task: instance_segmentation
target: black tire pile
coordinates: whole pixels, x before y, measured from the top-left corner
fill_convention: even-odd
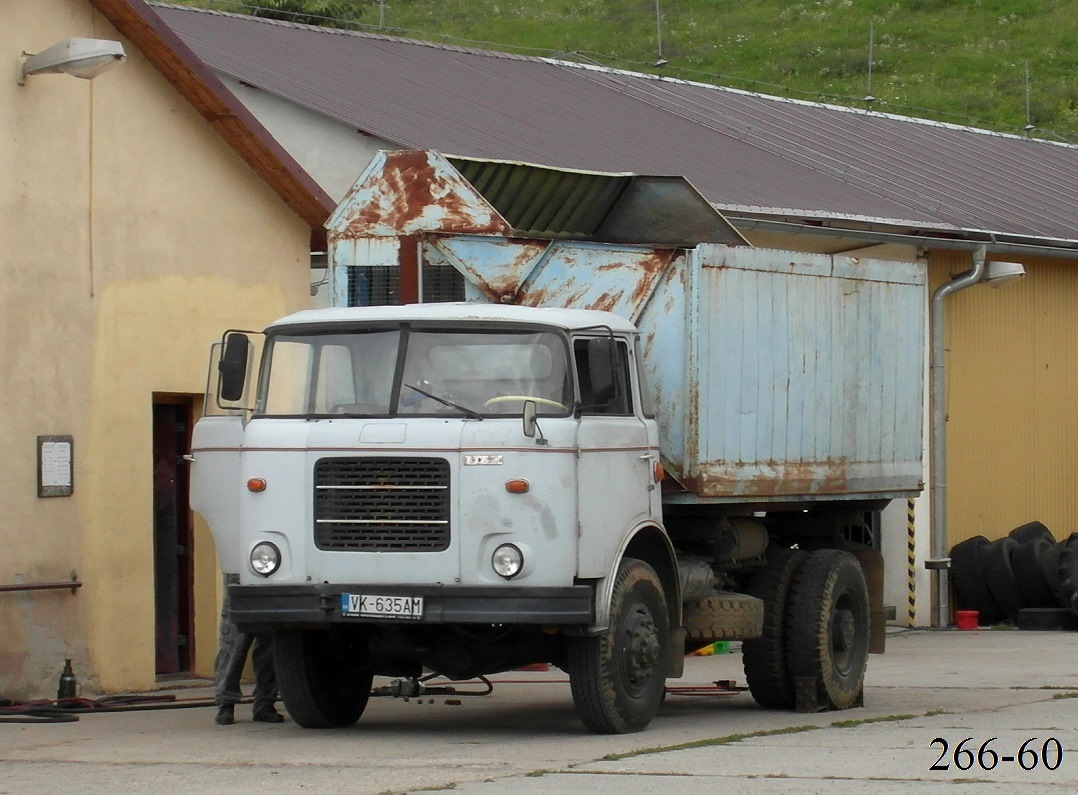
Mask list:
[[[978,611],[979,625],[986,626],[1009,621],[1021,629],[1039,630],[1058,629],[1078,630],[1078,532],[1059,542],[1043,523],[1035,521],[1014,528],[1007,537],[991,541],[979,535],[958,543],[951,551],[951,575],[957,598],[957,609]]]

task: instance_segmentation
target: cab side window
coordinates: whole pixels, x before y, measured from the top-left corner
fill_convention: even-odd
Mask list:
[[[628,352],[625,342],[607,337],[597,338],[583,338],[574,340],[574,353],[581,400],[581,415],[629,416],[633,414]]]

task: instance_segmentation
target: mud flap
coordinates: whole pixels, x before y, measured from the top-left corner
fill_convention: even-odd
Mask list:
[[[874,654],[885,654],[886,634],[886,616],[883,603],[884,577],[884,559],[882,553],[872,548],[861,548],[855,553],[864,575],[869,598],[870,620],[869,653]]]
[[[667,678],[681,678],[684,674],[685,646],[688,632],[683,628],[677,628],[670,631],[670,641],[667,650]]]

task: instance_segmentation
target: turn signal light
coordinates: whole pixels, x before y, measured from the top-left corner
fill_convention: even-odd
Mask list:
[[[264,492],[268,486],[264,478],[252,478],[247,481],[247,487],[249,491],[256,493]]]
[[[665,470],[661,463],[656,462],[654,466],[654,482],[659,483],[664,479],[665,475]]]
[[[528,481],[524,479],[514,479],[506,482],[505,487],[508,493],[519,494],[527,493],[530,489],[530,485]]]

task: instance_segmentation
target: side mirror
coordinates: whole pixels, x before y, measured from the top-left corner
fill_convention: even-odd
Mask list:
[[[246,334],[235,332],[226,333],[222,355],[218,365],[219,369],[219,379],[218,394],[219,400],[230,402],[240,401],[244,397],[250,346],[250,341]]]
[[[591,386],[595,404],[600,406],[607,405],[613,402],[616,396],[615,380],[616,350],[616,344],[612,338],[605,337],[588,341],[588,364]]]
[[[531,400],[527,400],[524,404],[523,411],[523,432],[526,437],[533,438],[536,436],[537,423],[536,419],[537,413],[537,406],[535,402]]]

